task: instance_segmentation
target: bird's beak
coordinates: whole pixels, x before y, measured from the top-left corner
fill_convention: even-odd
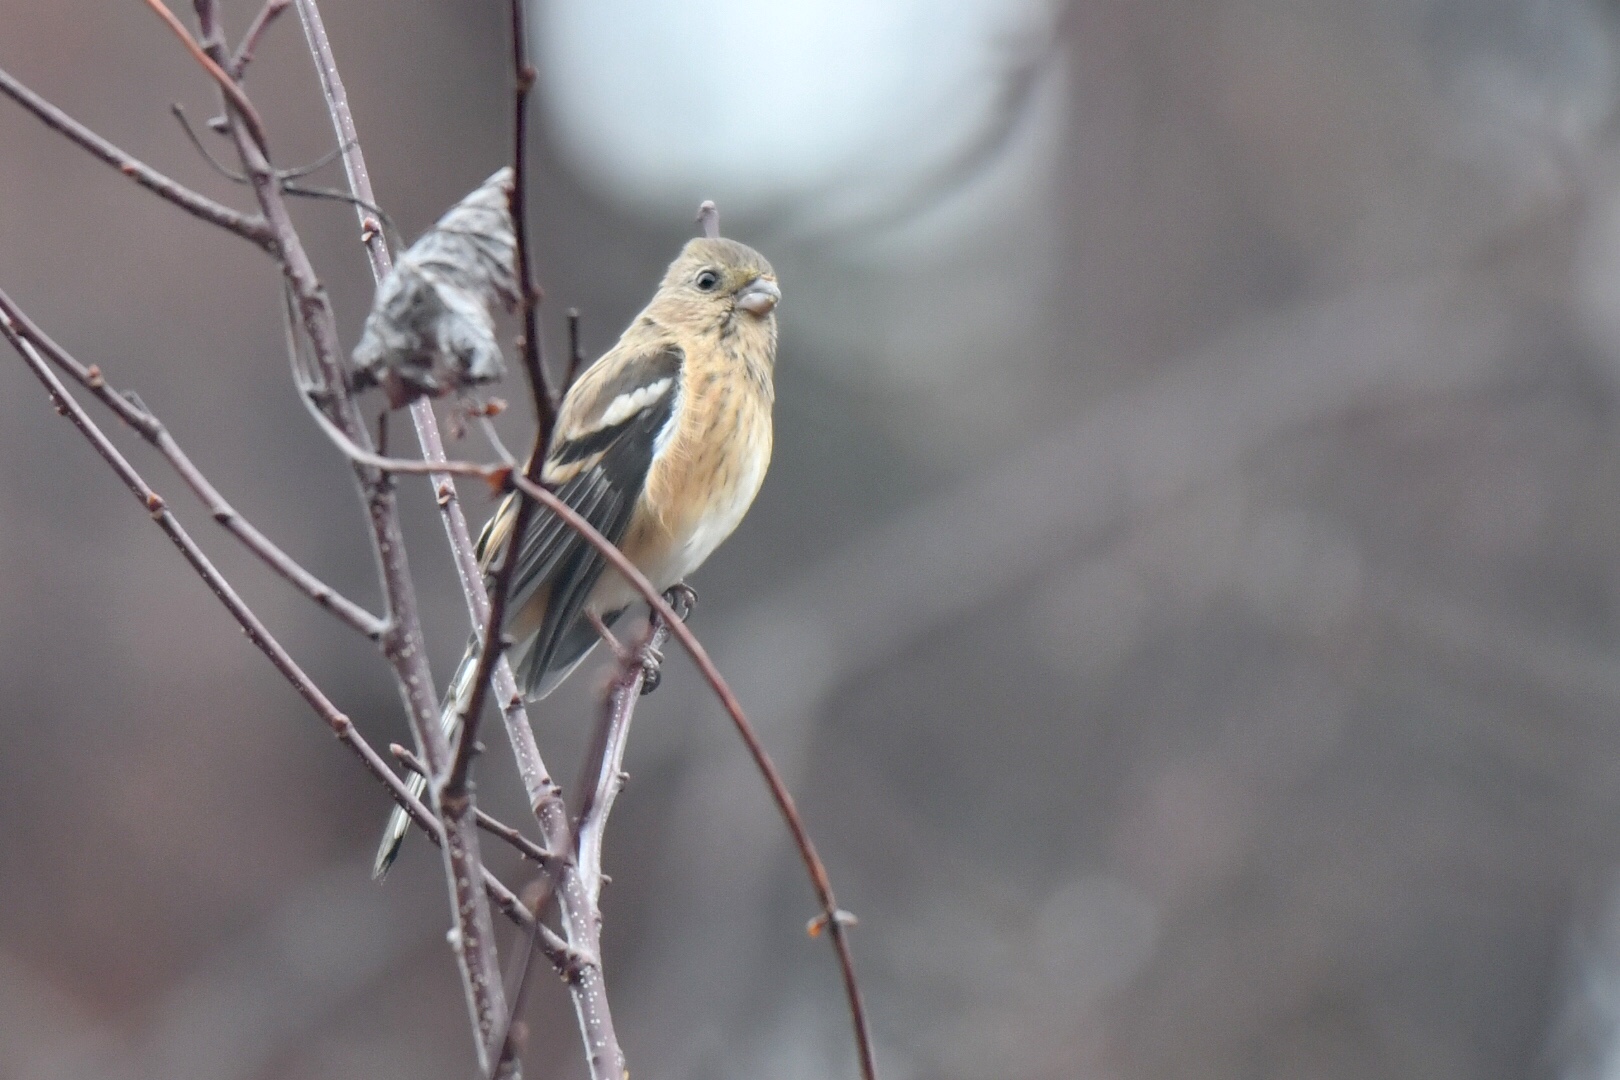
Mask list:
[[[737,296],[737,306],[758,317],[763,317],[773,310],[781,298],[781,291],[775,282],[766,278],[758,278],[745,287]]]

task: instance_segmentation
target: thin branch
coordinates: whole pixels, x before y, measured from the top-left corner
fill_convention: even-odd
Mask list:
[[[530,482],[540,482],[557,406],[546,377],[537,312],[543,296],[534,280],[526,216],[528,96],[537,76],[529,60],[524,0],[509,0],[510,30],[514,79],[513,182],[509,194],[509,214],[514,228],[516,273],[523,330],[521,348],[536,415],[536,435],[525,473]],[[454,763],[445,783],[446,793],[459,795],[465,788],[483,707],[496,660],[503,652],[502,638],[507,600],[517,565],[518,538],[525,536],[535,510],[527,501],[517,507],[511,533],[514,539],[502,556],[489,587],[490,601],[468,703],[461,719],[461,732]],[[622,1062],[607,1065],[611,1077],[622,1071]]]
[[[525,14],[527,0],[509,0],[512,69],[514,75],[513,122],[513,182],[509,202],[516,243],[516,266],[523,326],[522,353],[536,412],[536,458],[542,457],[549,443],[558,400],[551,390],[545,369],[542,342],[538,327],[538,309],[544,297],[534,278],[526,215],[527,167],[528,98],[538,75],[528,57],[528,36]]]
[[[518,543],[508,543],[493,577],[488,613],[480,638],[480,649],[471,684],[471,692],[460,718],[458,737],[452,762],[443,782],[442,798],[462,798],[467,790],[470,766],[478,745],[477,738],[485,699],[490,687],[496,661],[504,655],[506,643],[503,631],[507,601],[518,558]],[[513,538],[522,537],[533,512],[531,503],[518,507],[512,533]]]
[[[577,789],[587,792],[563,864],[574,869],[577,881],[590,908],[598,913],[601,887],[606,878],[601,869],[607,817],[626,776],[623,770],[623,759],[635,702],[656,683],[645,682],[657,669],[662,644],[667,638],[667,629],[656,615],[652,617],[639,647],[620,654],[619,668],[609,685],[585,760],[585,770]],[[511,1012],[501,1035],[503,1058],[516,1052],[517,1022],[526,1001],[535,943],[533,936],[516,960],[520,966],[512,994]],[[561,878],[550,872],[541,883],[541,894],[533,910],[541,913]],[[600,918],[589,944],[590,952],[600,952]],[[682,586],[685,596],[692,597],[691,589]]]
[[[557,788],[540,754],[510,665],[502,655],[495,665],[494,678],[507,734],[531,806],[547,842],[556,847],[567,834],[567,816]],[[366,203],[376,202],[347,97],[316,0],[295,0],[339,144],[352,193]],[[449,472],[437,468],[429,470],[473,624],[480,633],[487,627],[490,603],[469,528]],[[595,1059],[594,1047],[618,1046],[598,964],[577,963],[568,980],[589,1057]],[[446,459],[443,444],[430,403],[420,399],[410,407],[425,462],[435,466]],[[570,872],[562,873],[562,912],[571,942],[579,939],[595,916],[580,906]],[[380,284],[393,265],[383,236],[361,215],[361,236],[370,256],[373,274]],[[503,1053],[492,1066],[498,1070],[506,1065]]]
[[[245,185],[251,182],[248,177],[229,168],[209,151],[179,103],[170,104],[170,109],[191,145],[218,174],[235,183]],[[302,178],[320,170],[338,159],[342,148],[334,147],[312,162],[302,166],[277,170],[277,175],[284,180]],[[386,217],[381,209],[371,204],[365,204],[351,195],[323,189],[292,189],[293,193],[308,194],[318,192],[324,197],[337,199],[361,206],[375,214]],[[290,189],[292,185],[283,185]]]
[[[738,701],[697,637],[679,618],[673,608],[626,555],[555,494],[505,466],[446,461],[436,466],[443,471],[475,476],[512,486],[535,502],[544,505],[595,548],[613,568],[625,578],[659,617],[670,623],[671,633],[680,641],[727,712],[761,774],[789,830],[821,907],[811,925],[813,936],[825,929],[838,956],[864,1080],[875,1080],[875,1065],[867,1018],[848,940],[851,916],[837,905],[829,876],[784,781]],[[418,463],[370,456],[366,462],[380,469],[404,471]]]
[[[175,117],[183,133],[194,149],[215,172],[226,179],[238,184],[249,184],[249,178],[232,170],[217,158],[213,154],[206,146],[191,124],[182,106],[177,102],[171,102],[170,107],[171,114]]]
[[[50,361],[85,388],[161,453],[207,508],[214,520],[271,568],[322,607],[370,640],[379,641],[388,624],[316,577],[265,536],[230,505],[183,450],[164,425],[132,392],[117,392],[108,383],[98,367],[86,367],[41,330],[4,290],[0,290],[0,310],[11,322],[17,334],[35,346]]]
[[[434,815],[416,799],[353,725],[277,640],[166,506],[165,500],[140,475],[55,375],[41,350],[25,334],[8,310],[0,310],[0,336],[7,340],[46,389],[57,411],[69,419],[137,499],[242,629],[248,640],[258,648],[337,738],[389,792],[435,843],[442,843],[442,829]],[[534,922],[514,893],[485,871],[485,891],[517,925],[528,930]],[[560,972],[571,971],[578,962],[566,944],[548,932],[537,935],[539,948]]]
[[[615,546],[578,513],[550,491],[528,481],[526,477],[511,475],[509,480],[528,497],[546,506],[595,548],[628,581],[681,642],[730,717],[761,774],[789,830],[820,904],[820,912],[810,925],[813,937],[824,928],[837,954],[849,1008],[863,1080],[876,1080],[875,1061],[867,1018],[847,933],[853,917],[838,906],[828,875],[789,790],[738,701],[699,640],[643,573]]]
[[[235,79],[241,79],[263,37],[273,22],[290,4],[292,0],[266,0],[244,33],[226,68]]]
[[[187,50],[217,84],[232,107],[237,110],[249,133],[262,153],[268,154],[268,142],[262,119],[239,85],[203,47],[161,0],[144,0],[148,5],[180,40]]]
[[[524,858],[535,863],[543,868],[556,865],[560,858],[544,850],[514,827],[505,824],[479,808],[476,812],[478,827],[509,844]],[[398,744],[390,744],[389,751],[401,764],[414,774],[426,777],[426,772],[418,758],[409,749]]]
[[[585,793],[575,832],[575,858],[592,904],[598,904],[603,880],[603,851],[607,820],[624,781],[623,763],[635,704],[657,684],[648,681],[649,673],[656,672],[662,649],[671,631],[662,616],[653,615],[641,642],[623,656],[605,694],[602,712],[586,762],[595,763],[594,776],[583,777],[579,789]],[[687,599],[685,610],[678,613],[685,619],[691,614],[691,590],[682,586]]]
[[[362,447],[370,440],[366,425],[346,386],[334,312],[289,214],[253,105],[219,65],[228,61],[213,0],[194,0],[203,41],[199,45],[159,0],[147,0],[216,79],[226,99],[228,128],[266,220],[275,237],[284,276],[328,393],[326,403],[335,424]],[[385,475],[363,467],[355,467],[371,529],[374,552],[390,614],[388,629],[378,643],[394,674],[419,751],[430,770],[439,774],[448,766],[449,750],[443,733],[392,483]],[[484,879],[471,798],[437,807],[444,832],[443,854],[446,880],[455,922],[452,943],[462,978],[480,1064],[486,1064],[491,1034],[507,1013],[488,899],[477,883]]]
[[[83,125],[0,69],[0,91],[54,130],[143,187],[195,217],[233,233],[264,249],[273,251],[273,238],[262,216],[247,216],[184,186],[140,161]]]
[[[839,960],[864,1080],[876,1080],[869,1028],[848,942],[845,914],[838,908],[829,880],[790,795],[732,692],[690,629],[676,621],[673,630],[727,710],[772,792],[808,871]],[[428,403],[420,401],[411,407],[426,458],[440,470],[433,477],[475,626],[483,626],[488,603],[449,470],[442,467],[443,447]],[[354,194],[370,203],[374,201],[352,118],[316,0],[295,0],[320,77]],[[527,789],[547,840],[567,834],[567,826],[554,785],[541,762],[526,723],[518,730],[522,702],[504,657],[494,671],[500,693],[509,703],[504,713]],[[666,622],[676,614],[622,553],[562,502],[536,484],[507,475],[528,496],[547,505],[597,548],[636,588]],[[375,230],[366,230],[362,222],[362,237],[372,255],[373,273],[381,280],[390,266],[386,246]],[[592,1025],[599,1023],[579,982],[570,980],[588,1049],[593,1045]],[[581,912],[570,918],[570,890],[563,890],[564,917],[572,928]],[[499,474],[487,467],[476,467],[464,473],[491,478]]]
[[[721,237],[719,214],[716,204],[711,200],[704,200],[700,205],[696,220],[704,236],[711,239]]]
[[[361,204],[375,205],[376,201],[347,96],[316,0],[295,0],[336,136],[350,188]],[[453,481],[448,473],[431,467],[429,472],[473,626],[480,631],[487,621],[489,602],[474,543]],[[557,797],[557,788],[542,761],[509,664],[502,656],[495,669],[496,688],[503,704],[503,721],[531,807],[537,808]],[[431,466],[446,459],[443,441],[430,403],[420,399],[412,404],[410,411],[424,460]],[[362,242],[367,249],[374,278],[380,285],[393,267],[386,239],[365,214],[359,214]]]
[[[528,480],[539,483],[557,406],[546,377],[537,310],[543,296],[534,280],[526,216],[528,96],[537,76],[527,57],[527,33],[524,16],[525,0],[511,0],[509,7],[514,88],[513,181],[508,198],[515,239],[515,265],[523,330],[521,349],[536,416],[536,435],[526,470]],[[526,501],[517,507],[511,533],[515,541],[507,547],[489,585],[489,604],[468,701],[462,714],[455,758],[443,788],[445,798],[459,798],[465,790],[485,700],[498,658],[502,655],[506,605],[518,561],[518,538],[525,536],[535,509]],[[616,1079],[624,1067],[621,1060],[604,1062],[605,1075]],[[596,1054],[591,1054],[593,1075],[597,1075]]]

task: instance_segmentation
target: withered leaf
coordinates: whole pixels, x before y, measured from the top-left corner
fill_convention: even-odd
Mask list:
[[[513,171],[504,167],[458,203],[400,257],[389,277],[380,285],[353,357],[355,387],[381,386],[396,409],[420,396],[436,397],[495,381],[506,373],[495,331],[492,310],[496,301],[512,311],[520,300],[515,274],[515,238],[508,201]]]

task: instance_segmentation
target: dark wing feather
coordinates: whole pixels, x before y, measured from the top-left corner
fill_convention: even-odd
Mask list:
[[[668,377],[670,388],[621,420],[552,446],[548,464],[587,463],[556,490],[559,497],[616,545],[623,540],[662,434],[674,415],[678,394],[679,350],[665,350],[625,367],[640,376],[632,382],[622,376],[600,392],[598,416],[606,413],[614,400]],[[543,602],[546,610],[538,631],[519,664],[519,676],[528,695],[545,692],[547,675],[564,673],[595,644],[596,634],[582,615],[583,605],[607,564],[601,555],[562,520],[542,507],[537,511],[520,545],[508,611],[521,612],[529,602]]]

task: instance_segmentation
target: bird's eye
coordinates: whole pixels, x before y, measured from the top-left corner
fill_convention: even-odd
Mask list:
[[[710,292],[717,288],[720,282],[720,275],[712,269],[704,269],[697,276],[695,280],[696,287],[701,291]]]

